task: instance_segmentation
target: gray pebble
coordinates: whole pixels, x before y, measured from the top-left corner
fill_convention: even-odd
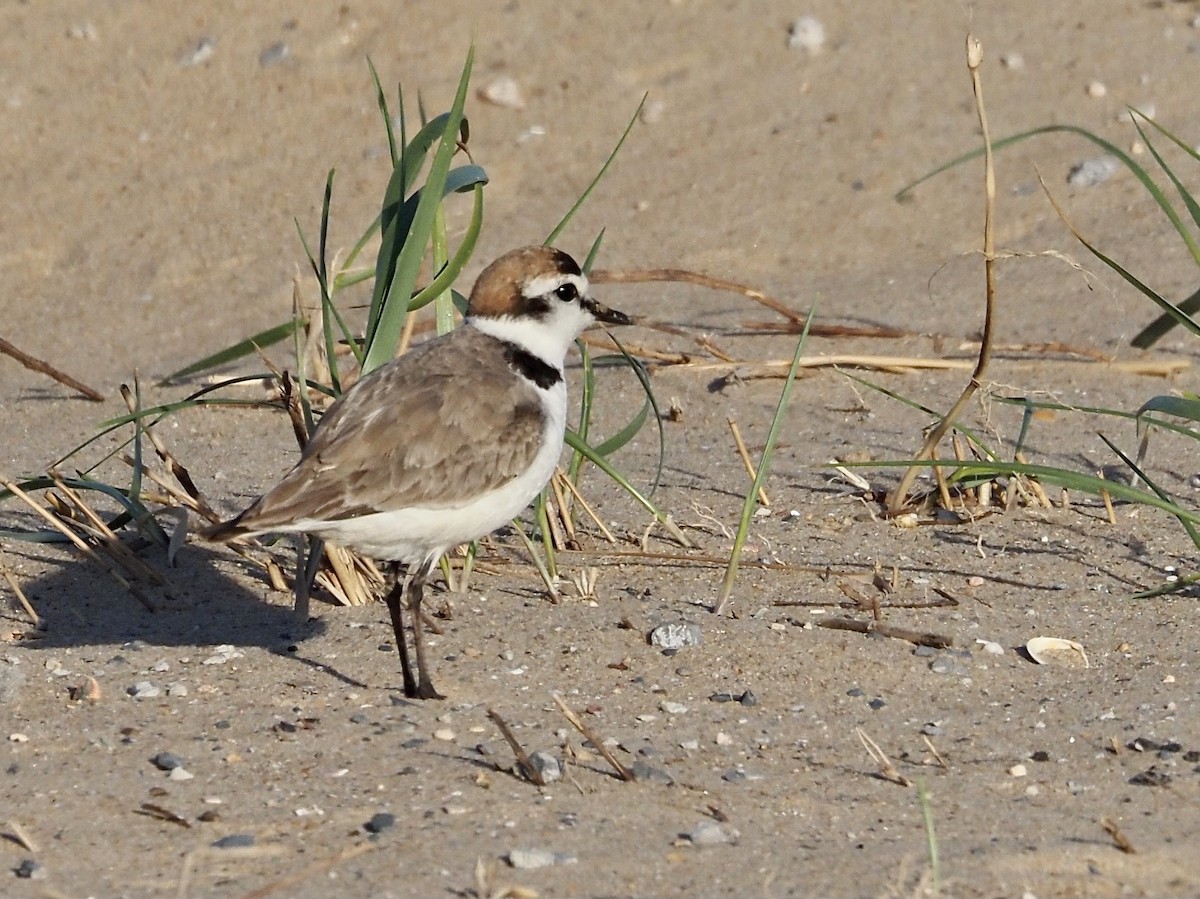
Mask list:
[[[690,832],[683,835],[695,845],[700,846],[709,846],[726,844],[732,842],[732,836],[717,822],[708,819],[700,821]]]
[[[174,753],[164,751],[156,754],[151,760],[154,765],[161,770],[168,771],[181,767],[185,764],[182,759]]]
[[[212,843],[212,847],[220,849],[237,848],[246,848],[255,845],[256,839],[252,834],[240,833],[235,833],[223,837]]]
[[[561,780],[563,773],[562,764],[557,757],[548,752],[542,751],[536,751],[528,755],[529,763],[540,776],[543,782],[547,784]]]
[[[280,41],[266,48],[260,53],[258,61],[261,66],[268,67],[280,62],[289,56],[290,52],[288,45],[284,42]]]
[[[684,623],[680,622],[661,625],[653,630],[650,635],[650,641],[651,645],[667,650],[677,650],[684,647],[700,645],[702,633],[699,625],[692,623]]]
[[[149,681],[142,681],[134,684],[126,690],[127,694],[138,700],[156,698],[160,696],[161,692],[159,688]]]
[[[549,850],[538,848],[526,848],[524,849],[513,849],[506,855],[506,859],[511,867],[516,869],[529,870],[577,862],[577,857],[564,853],[556,853]]]
[[[667,786],[674,785],[674,779],[669,773],[662,769],[651,765],[644,761],[638,760],[628,766],[636,782],[651,783]]]
[[[26,879],[43,879],[46,875],[45,870],[41,864],[31,859],[25,858],[13,870],[14,874],[19,878]]]
[[[922,726],[921,733],[927,736],[940,736],[944,734],[944,729],[940,726],[931,722]]]
[[[17,666],[5,663],[0,665],[0,704],[10,703],[16,699],[25,683],[25,675]]]
[[[957,676],[969,676],[969,669],[963,662],[955,658],[947,656],[941,656],[933,661],[929,666],[931,671],[938,674],[949,674]]]
[[[394,826],[395,824],[395,814],[382,812],[374,814],[371,818],[364,826],[367,831],[373,834],[377,834]]]
[[[920,645],[914,651],[914,655],[917,657],[930,657],[935,656],[938,652],[938,650],[930,646]]]
[[[1071,168],[1067,178],[1067,183],[1073,186],[1081,186],[1088,187],[1100,184],[1111,178],[1119,168],[1120,164],[1116,158],[1110,155],[1103,155],[1079,162]]]

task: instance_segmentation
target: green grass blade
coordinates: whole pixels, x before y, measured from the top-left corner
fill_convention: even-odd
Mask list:
[[[269,328],[233,345],[192,363],[165,377],[158,384],[162,386],[179,379],[220,366],[255,353],[259,349],[265,348],[288,338],[293,335],[296,329],[303,326],[303,321],[292,319],[285,323]]]
[[[1161,488],[1142,470],[1140,466],[1105,435],[1100,432],[1099,437],[1109,448],[1115,454],[1139,477],[1149,486],[1160,499],[1174,506],[1176,504],[1169,494]],[[1184,517],[1176,516],[1191,539],[1196,548],[1200,550],[1200,534],[1193,523]]]
[[[1200,399],[1194,395],[1180,396],[1160,395],[1150,399],[1139,408],[1136,414],[1140,425],[1145,414],[1149,412],[1156,412],[1195,422],[1200,422]],[[1199,438],[1200,434],[1190,429],[1184,429],[1184,433]],[[1154,420],[1155,425],[1160,423]]]
[[[438,296],[450,290],[451,286],[458,277],[473,253],[481,229],[483,217],[483,185],[479,184],[475,186],[473,212],[466,231],[454,255],[431,282],[411,299],[408,305],[409,311],[421,308]],[[460,305],[451,291],[450,295],[456,307]]]
[[[364,374],[393,358],[426,247],[429,243],[437,206],[441,201],[452,158],[457,149],[457,139],[463,114],[474,55],[473,46],[468,52],[453,105],[444,128],[408,230],[404,235],[392,269],[392,275],[379,308],[375,329],[367,346],[363,366]],[[388,297],[397,297],[401,302],[392,304],[395,311],[390,314],[386,307]],[[400,235],[393,233],[394,241],[401,241]]]
[[[386,98],[378,73],[370,57],[368,55],[367,62],[376,91],[377,104],[384,122],[389,148],[389,154],[394,169],[400,162],[391,117]]]
[[[608,170],[630,134],[647,100],[648,94],[644,94],[640,102],[618,142],[601,167],[597,174],[562,219],[549,234],[544,242],[547,245],[552,245],[567,226],[575,214],[582,206]]]
[[[1145,132],[1138,118],[1150,122],[1154,121],[1131,106],[1131,119],[1143,143],[1152,155],[1159,166],[1172,182],[1181,199],[1184,203],[1194,224],[1200,227],[1200,207],[1193,196],[1177,177],[1171,167],[1167,164]],[[1173,139],[1178,145],[1184,146],[1193,157],[1197,156],[1196,152],[1184,144],[1164,129],[1159,129]]]
[[[815,304],[806,317],[804,328],[801,334],[771,422],[766,440],[753,481],[745,496],[740,520],[718,598],[713,610],[714,614],[723,614],[731,596],[740,560],[740,556],[748,535],[750,522],[757,504],[758,495],[768,470],[793,385],[800,366],[810,327],[815,315]]]
[[[1176,326],[1178,320],[1174,314],[1168,312],[1160,315],[1138,333],[1131,341],[1131,345],[1137,348],[1145,349],[1150,347]],[[1177,311],[1186,315],[1194,315],[1200,308],[1200,290],[1199,288],[1176,306]]]

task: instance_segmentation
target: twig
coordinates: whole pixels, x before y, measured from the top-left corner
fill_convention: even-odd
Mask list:
[[[596,512],[571,480],[563,475],[558,478],[601,531],[607,541],[616,545],[617,541],[611,532],[599,518]]]
[[[565,717],[596,749],[599,753],[614,769],[619,779],[628,782],[635,780],[633,773],[619,761],[605,744],[579,717],[565,702],[559,694],[555,693],[552,697]]]
[[[103,394],[58,369],[49,363],[30,355],[19,349],[7,340],[0,338],[0,352],[11,357],[28,369],[44,374],[76,391],[89,400],[96,402],[103,402],[106,398]]]
[[[489,708],[486,713],[488,718],[495,724],[512,750],[519,768],[526,779],[538,786],[545,786],[546,782],[540,771],[530,762],[529,758],[505,721],[497,712]]]
[[[953,407],[931,431],[914,459],[919,461],[932,458],[934,450],[952,426],[977,390],[981,389],[983,378],[992,354],[996,285],[996,257],[994,241],[995,177],[992,145],[983,97],[980,70],[983,55],[981,43],[969,34],[967,38],[967,64],[970,72],[984,147],[985,212],[984,217],[983,252],[985,275],[985,314],[978,356],[973,373]],[[916,465],[905,470],[899,483],[887,499],[887,512],[894,515],[899,512],[907,499],[909,490],[919,471]]]
[[[1099,823],[1103,830],[1112,838],[1115,845],[1121,852],[1128,854],[1136,854],[1136,849],[1126,836],[1123,833],[1115,822],[1108,818],[1102,818]]]
[[[922,738],[930,752],[931,752],[941,768],[949,771],[949,765],[945,758],[941,755],[927,735],[922,734]]]
[[[1100,491],[1109,523],[1114,526],[1118,523],[1111,497],[1107,488]],[[1097,470],[1097,477],[1102,480],[1106,479],[1103,470]]]
[[[727,422],[731,431],[737,451],[752,481],[757,477],[756,469],[741,435],[740,430],[735,420],[731,417],[727,417]],[[765,507],[770,507],[770,502],[764,488],[760,485],[758,489],[758,499],[760,504]]]
[[[818,626],[833,629],[843,630],[866,634],[877,634],[886,637],[904,640],[918,645],[941,649],[953,646],[953,638],[932,633],[915,631],[882,624],[872,621],[868,622],[842,618],[834,618],[816,622]]]

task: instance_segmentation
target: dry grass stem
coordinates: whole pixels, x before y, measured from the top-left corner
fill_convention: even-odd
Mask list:
[[[14,359],[26,368],[48,376],[54,380],[74,390],[87,399],[96,402],[103,402],[106,398],[102,393],[77,380],[49,363],[30,355],[3,338],[0,338],[0,352]]]
[[[571,505],[565,493],[562,484],[565,478],[560,467],[556,469],[550,481],[550,486],[555,498],[555,506],[559,514],[561,526],[565,532],[565,539],[561,542],[562,547],[575,542],[576,536]]]
[[[556,480],[560,482],[580,505],[588,516],[600,530],[607,541],[611,544],[616,544],[617,540],[611,532],[599,518],[595,511],[572,481],[564,476],[561,471],[557,473]]]
[[[912,786],[912,782],[901,774],[874,740],[860,727],[856,727],[855,731],[867,752],[880,768],[879,776],[888,781],[906,787]]]
[[[980,389],[991,357],[996,303],[996,258],[994,238],[995,196],[995,177],[992,145],[983,97],[980,70],[982,59],[982,46],[972,35],[967,36],[967,58],[984,145],[984,169],[985,203],[983,245],[985,280],[985,305],[984,320],[978,357],[971,376],[958,399],[941,421],[932,430],[914,459],[919,460],[931,459],[938,445],[957,419],[975,392]],[[905,470],[898,485],[888,498],[886,506],[888,513],[893,515],[899,512],[907,502],[909,490],[919,470],[914,466]]]
[[[16,819],[9,819],[7,823],[7,830],[3,835],[9,838],[26,850],[32,853],[36,853],[39,851],[37,846],[22,825]]]
[[[1099,822],[1101,827],[1112,839],[1117,849],[1126,854],[1136,854],[1136,850],[1132,843],[1123,833],[1117,824],[1109,818],[1104,818]]]
[[[14,576],[6,565],[0,564],[0,573],[6,581],[35,628],[40,625],[40,618],[34,609]]]
[[[1108,521],[1114,527],[1117,523],[1117,518],[1110,494],[1106,488],[1100,491],[1105,508]],[[1096,475],[1101,480],[1107,480],[1103,470],[1097,470]]]
[[[56,530],[62,534],[84,555],[107,572],[119,584],[129,592],[150,612],[157,611],[156,604],[145,592],[122,575],[108,559],[99,553],[65,523],[36,501],[15,483],[4,477],[0,477],[0,484],[28,506]]]
[[[555,702],[564,716],[596,749],[599,754],[612,766],[618,778],[627,782],[634,780],[633,773],[617,759],[601,738],[590,729],[582,720],[565,702],[559,694],[552,694]]]
[[[741,435],[739,427],[733,418],[729,416],[727,420],[738,454],[752,482],[757,476],[757,471]],[[758,500],[761,506],[770,507],[770,502],[764,488],[760,486],[758,490]]]
[[[527,755],[505,720],[494,710],[490,708],[486,712],[488,719],[495,724],[510,747],[513,753],[521,773],[526,779],[538,786],[545,786],[546,782],[536,767],[532,765]]]
[[[922,739],[940,767],[948,771],[950,767],[947,761],[936,748],[933,743],[927,735],[922,734]]]

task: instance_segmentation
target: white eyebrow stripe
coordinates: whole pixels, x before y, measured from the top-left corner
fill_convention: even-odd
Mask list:
[[[529,298],[543,296],[550,293],[565,283],[574,283],[579,292],[580,296],[586,296],[588,292],[588,282],[585,276],[557,272],[552,274],[540,275],[526,282],[522,292],[524,296]]]

